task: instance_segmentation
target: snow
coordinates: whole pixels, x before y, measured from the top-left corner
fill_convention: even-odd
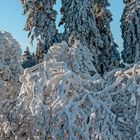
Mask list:
[[[10,127],[10,123],[8,120],[8,114],[12,108],[11,104],[13,104],[13,103],[17,97],[18,97],[21,85],[20,81],[19,83],[19,78],[22,72],[23,71],[19,62],[18,62],[20,58],[21,52],[20,46],[18,42],[14,39],[10,33],[3,31],[1,32],[0,30],[0,111],[1,109],[0,114],[0,139],[3,139],[5,134],[6,135],[9,136],[11,128]]]
[[[6,32],[0,32],[0,116],[0,139],[5,140],[140,140],[140,71],[139,52],[130,57],[135,62],[130,64],[125,61],[124,68],[118,68],[119,59],[118,55],[114,58],[110,57],[113,53],[117,54],[110,29],[110,23],[111,17],[110,13],[106,8],[109,4],[107,0],[102,0],[100,4],[98,0],[95,0],[95,8],[91,4],[92,0],[74,1],[67,1],[62,0],[62,13],[63,17],[62,18],[65,25],[65,32],[63,35],[63,41],[58,43],[52,43],[49,47],[48,52],[44,57],[44,61],[23,71],[19,62],[21,54],[20,46],[10,33]],[[135,7],[139,7],[139,0],[125,0],[126,5],[122,19],[122,29],[124,41],[124,47],[123,54],[127,53],[127,47],[131,47],[136,46],[135,51],[139,50],[137,37],[137,32],[134,32],[134,27],[135,23],[130,25],[133,16],[136,22],[139,22],[136,15]],[[44,0],[39,2],[35,0],[31,2],[24,0],[23,4],[25,12],[34,15],[36,11],[30,11],[29,8],[41,8],[45,2],[45,9],[48,6],[52,8],[55,2],[54,0],[50,1],[49,6]],[[107,61],[103,64],[111,65],[101,74],[99,70],[100,64],[104,61],[99,61],[98,57],[102,55],[100,48],[105,49],[107,59],[103,58]],[[31,28],[28,29],[29,19],[27,21],[26,27],[29,32],[34,28],[34,24],[32,23]],[[102,25],[106,25],[107,33],[103,34],[102,31]],[[127,31],[132,32],[133,36],[130,41],[130,36],[126,34]],[[43,18],[39,24],[44,23],[47,19]],[[101,24],[97,23],[97,20],[104,20]],[[53,22],[52,27],[51,31],[55,30],[54,24]],[[110,14],[107,18],[102,15]],[[115,51],[110,53],[108,58],[109,50]],[[51,37],[49,33],[48,37],[52,42]],[[76,9],[80,12],[73,13]],[[88,35],[92,28],[91,36]],[[48,28],[47,28],[44,33],[47,34]],[[79,4],[78,6],[75,6],[75,2]],[[63,13],[63,9],[67,11],[66,13]],[[90,13],[88,18],[86,13]],[[43,32],[38,27],[39,32]],[[78,22],[74,22],[76,18]],[[38,34],[34,35],[38,38]],[[80,23],[83,22],[83,27]],[[117,59],[117,62],[112,60]],[[138,28],[140,24],[137,24]],[[77,26],[77,30],[74,28]]]
[[[3,128],[5,139],[7,135],[13,138],[21,139],[25,140],[29,138],[34,139],[47,139],[84,140],[93,140],[104,139],[108,140],[110,139],[115,140],[122,139],[126,140],[130,139],[139,140],[139,112],[139,85],[140,65],[138,64],[130,65],[124,69],[116,69],[101,77],[100,76],[95,69],[94,73],[91,77],[90,70],[93,66],[89,67],[87,64],[92,60],[92,57],[88,57],[88,61],[84,61],[80,58],[84,58],[91,55],[89,50],[82,45],[77,39],[72,47],[68,47],[66,42],[59,43],[52,46],[45,57],[45,61],[31,68],[25,69],[24,73],[21,77],[20,80],[22,84],[20,92],[14,103],[10,110],[10,123],[9,120],[2,122],[5,124]],[[84,48],[84,54],[81,53],[81,48]],[[73,67],[73,63],[79,66]]]

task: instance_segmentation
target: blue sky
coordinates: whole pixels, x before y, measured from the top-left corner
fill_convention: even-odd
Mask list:
[[[0,0],[0,30],[4,30],[9,32],[12,33],[12,34],[21,45],[23,50],[27,47],[25,46],[29,46],[31,51],[35,50],[35,47],[33,47],[30,45],[30,41],[31,40],[27,39],[27,34],[23,29],[25,22],[26,17],[22,15],[22,7],[20,3],[20,0]],[[115,41],[120,47],[119,50],[123,49],[122,48],[122,42],[120,28],[120,18],[122,14],[123,8],[123,4],[122,0],[110,0],[108,1],[112,4],[111,5],[110,9],[113,15],[113,22],[111,23],[111,27]],[[60,8],[60,3],[59,0],[56,6],[54,7],[58,9]]]

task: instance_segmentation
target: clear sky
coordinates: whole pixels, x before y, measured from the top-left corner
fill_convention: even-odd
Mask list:
[[[28,46],[29,46],[31,51],[33,51],[35,48],[30,45],[30,41],[31,40],[27,39],[27,34],[23,29],[25,22],[25,16],[22,15],[22,7],[20,3],[20,0],[0,0],[0,30],[4,30],[10,32],[14,37],[21,45],[23,50]],[[113,15],[113,22],[111,23],[111,27],[115,41],[120,47],[120,51],[122,48],[122,42],[120,28],[120,21],[119,23],[122,14],[123,8],[123,0],[110,0],[108,1],[112,4],[111,5],[110,9]],[[58,9],[60,8],[60,3],[59,0],[56,6],[54,7]]]

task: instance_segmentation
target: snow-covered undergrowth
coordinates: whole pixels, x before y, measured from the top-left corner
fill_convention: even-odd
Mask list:
[[[140,102],[139,104],[140,94],[140,64],[129,65],[122,69],[116,69],[107,73],[102,77],[97,73],[95,68],[92,63],[92,59],[90,51],[76,40],[70,48],[66,42],[55,44],[49,49],[48,53],[45,57],[45,61],[31,68],[26,69],[20,79],[22,86],[19,95],[14,102],[9,103],[10,109],[7,113],[1,124],[0,133],[1,139],[6,140],[123,140],[136,140],[140,139],[139,130]]]

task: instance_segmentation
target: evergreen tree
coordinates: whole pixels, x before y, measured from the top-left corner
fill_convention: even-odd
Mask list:
[[[39,40],[37,41],[41,41],[43,43],[44,53],[47,53],[48,49],[54,42],[58,42],[59,40],[59,36],[58,31],[55,24],[56,16],[57,12],[53,9],[53,7],[56,2],[55,0],[48,1],[46,0],[31,0],[33,1],[25,0],[20,1],[22,2],[23,7],[24,11],[24,15],[27,15],[27,19],[26,21],[25,28],[24,29],[30,33],[28,35],[31,39],[31,43],[34,39],[35,38]]]
[[[61,9],[62,17],[61,21],[59,25],[64,24],[65,31],[64,32],[64,37],[67,42],[68,42],[69,39],[70,45],[73,45],[74,40],[78,39],[83,45],[88,47],[92,53],[93,58],[93,62],[99,72],[101,71],[101,64],[98,60],[98,56],[102,53],[101,52],[100,50],[104,47],[103,46],[99,32],[98,28],[96,27],[96,23],[93,11],[93,0],[62,0],[62,7]]]
[[[44,55],[45,51],[44,53],[43,43],[40,41],[39,41],[36,49],[35,58],[37,62],[38,63],[39,63],[43,62],[44,58]]]
[[[122,58],[125,63],[132,63],[136,62],[140,60],[140,1],[138,0],[124,0],[124,2],[126,5],[122,16],[121,21],[122,37],[124,41],[122,54]]]
[[[22,60],[22,64],[21,64],[23,68],[26,68],[34,66],[36,63],[35,58],[30,52],[28,46],[24,52],[24,54]]]
[[[96,23],[97,27],[99,30],[101,37],[101,38],[103,42],[103,48],[101,48],[101,54],[98,56],[101,67],[101,72],[109,71],[115,68],[119,67],[120,61],[120,57],[119,53],[116,48],[117,47],[118,47],[116,43],[114,43],[113,37],[110,28],[110,23],[112,20],[112,15],[110,11],[110,10],[107,9],[108,5],[109,7],[110,5],[108,1],[109,0],[94,0],[93,10],[95,15]]]
[[[119,67],[120,59],[119,53],[116,48],[117,46],[113,39],[112,34],[110,30],[110,23],[112,19],[112,17],[111,13],[107,8],[108,5],[109,7],[109,2],[106,0],[89,0],[75,1],[77,0],[70,1],[66,0],[62,0],[62,7],[61,9],[62,17],[61,21],[59,25],[64,24],[65,31],[64,36],[65,40],[71,40],[71,44],[73,42],[72,39],[76,39],[80,40],[81,43],[89,48],[92,53],[93,57],[93,62],[97,70],[100,74],[102,74],[106,71],[110,71],[114,68]]]

